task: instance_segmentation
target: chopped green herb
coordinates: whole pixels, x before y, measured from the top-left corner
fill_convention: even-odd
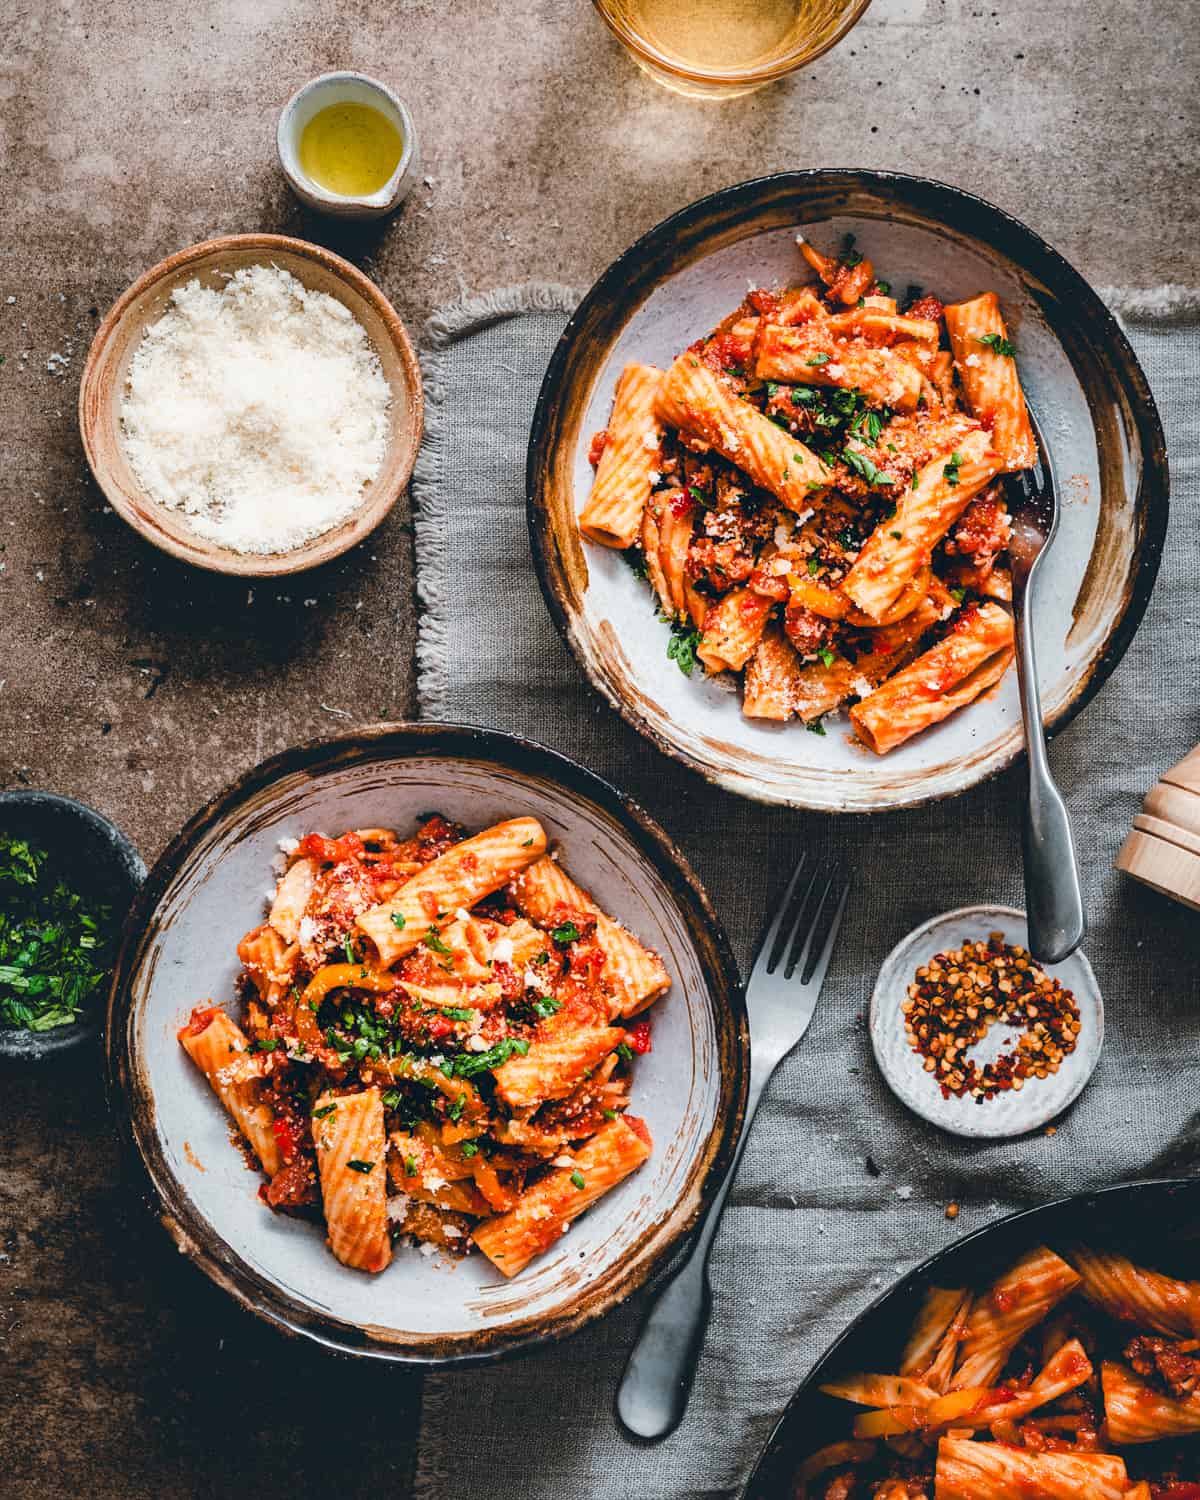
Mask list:
[[[830,362],[831,356],[825,353],[819,353],[806,361],[806,367],[820,367]]]
[[[628,1044],[623,1041],[615,1048],[619,1056],[626,1061],[632,1061],[633,1053]]]
[[[644,580],[648,578],[648,571],[643,550],[640,546],[632,546],[622,551],[621,555],[635,576]]]
[[[996,332],[984,335],[976,335],[976,341],[983,345],[992,349],[997,355],[1010,358],[1014,357],[1016,352],[1015,347],[1006,337]]]
[[[820,570],[820,561],[814,557],[810,557],[807,562],[807,570],[810,576],[815,576]]]
[[[411,1177],[416,1175],[417,1171],[417,1164],[414,1156],[408,1155],[405,1159],[405,1175]]]
[[[671,624],[671,634],[667,647],[667,658],[675,662],[681,672],[687,677],[691,676],[697,662],[696,651],[701,639],[701,631],[692,627],[690,623],[673,620]]]
[[[534,956],[533,961],[534,965],[542,966],[548,963],[550,959],[550,953],[543,950]]]
[[[350,936],[347,934],[344,939],[343,946],[343,951],[346,963],[352,966],[357,960],[351,942]]]
[[[346,1164],[349,1170],[364,1174],[370,1173],[373,1169],[375,1164],[373,1161],[367,1161],[359,1159],[351,1159]]]
[[[431,925],[428,929],[426,935],[422,941],[430,950],[444,957],[452,957],[452,951],[441,937],[436,927]]]
[[[960,479],[959,469],[963,460],[960,452],[954,451],[951,455],[949,460],[943,469],[943,475],[948,486],[953,488],[958,486]]]
[[[466,1092],[458,1094],[450,1105],[447,1112],[448,1117],[451,1121],[456,1123],[460,1118],[464,1110],[466,1102]]]
[[[570,1180],[576,1189],[582,1191],[585,1187],[585,1180],[582,1174],[577,1170],[571,1172]]]
[[[847,447],[842,451],[842,458],[850,469],[861,477],[870,485],[874,487],[892,486],[896,480],[878,468],[865,452]]]
[[[461,1143],[461,1154],[468,1159],[477,1155],[479,1151],[479,1146],[475,1141],[469,1140]]]
[[[505,1038],[483,1053],[469,1053],[460,1055],[453,1060],[453,1075],[460,1077],[469,1077],[499,1067],[513,1055],[524,1055],[528,1053],[529,1043],[523,1039]]]
[[[576,925],[572,922],[568,922],[553,930],[550,935],[553,941],[560,946],[565,946],[579,940],[580,934]]]
[[[827,668],[831,668],[836,660],[835,653],[827,647],[822,647],[818,653],[820,659]]]
[[[898,530],[890,530],[889,535],[893,538],[898,540],[903,538],[903,533]]]
[[[468,1022],[474,1019],[476,1013],[474,1009],[468,1008],[444,1007],[441,1013],[446,1017],[452,1020]]]
[[[382,1094],[382,1102],[386,1110],[394,1110],[398,1108],[401,1102],[402,1096],[400,1089],[389,1089]]]
[[[107,977],[111,955],[111,909],[105,905],[85,905],[84,899],[60,878],[48,853],[24,840],[0,834],[0,1024],[41,1032],[72,1023]]]
[[[707,507],[708,503],[707,497],[701,489],[695,484],[688,484],[688,491],[694,502],[703,507]]]
[[[892,291],[891,284],[885,280],[877,279],[874,290],[875,294],[886,297],[890,296]]]
[[[533,838],[531,837],[522,842],[521,847],[526,848],[531,847],[533,843]]]
[[[313,1110],[313,1118],[318,1119],[326,1118],[336,1112],[338,1107],[335,1102]],[[385,1093],[384,1099],[385,1107],[387,1104],[387,1096]]]
[[[827,734],[821,717],[809,721],[806,725],[806,729],[810,732],[823,737]]]
[[[544,1019],[555,1014],[562,1009],[562,1001],[550,996],[545,996],[533,1003],[532,1008],[539,1018]]]
[[[860,264],[863,259],[862,255],[855,249],[856,237],[853,233],[847,233],[843,238],[839,257],[840,263],[848,268],[852,268]]]
[[[956,603],[962,603],[965,596],[965,590],[962,588],[951,588],[949,591]]]
[[[777,396],[779,390],[779,386],[776,382],[767,381],[765,387],[767,396],[770,400]]]
[[[794,405],[812,405],[820,401],[820,393],[819,389],[809,386],[797,386],[792,388],[791,399]]]
[[[617,1112],[610,1108],[605,1108],[603,1111],[604,1117],[609,1120],[615,1120],[617,1117]]]
[[[911,490],[917,490],[919,483],[919,473],[915,469],[911,478]]]
[[[260,1052],[273,1053],[279,1045],[278,1039],[274,1038],[256,1039],[251,1039],[246,1051],[251,1054]]]

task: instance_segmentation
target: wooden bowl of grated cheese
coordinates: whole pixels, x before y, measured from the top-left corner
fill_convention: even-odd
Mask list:
[[[331,560],[362,540],[381,522],[409,482],[422,434],[423,400],[419,365],[404,325],[382,292],[350,263],[317,245],[280,235],[234,235],[203,242],[165,259],[138,279],[115,304],[98,328],[84,369],[79,400],[80,430],[91,471],[113,510],[154,545],[201,568],[247,577],[297,573]]]

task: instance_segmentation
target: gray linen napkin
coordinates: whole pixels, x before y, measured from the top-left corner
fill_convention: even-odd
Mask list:
[[[526,442],[538,386],[573,299],[562,287],[521,287],[456,306],[432,320],[426,338],[428,433],[415,484],[420,595],[419,698],[425,718],[475,722],[522,733],[577,758],[641,800],[687,851],[727,927],[744,972],[766,903],[801,847],[854,869],[857,884],[821,1004],[803,1047],[783,1064],[760,1112],[713,1255],[714,1311],[690,1411],[678,1432],[656,1448],[633,1446],[612,1423],[613,1391],[644,1305],[641,1296],[572,1341],[495,1368],[434,1375],[426,1383],[417,1477],[419,1500],[671,1500],[735,1495],[775,1417],[824,1346],[883,1286],[931,1252],[1014,1208],[1128,1177],[1195,1171],[1200,1127],[1200,917],[1118,876],[1111,862],[1148,785],[1200,739],[1200,600],[1196,591],[1200,510],[1200,333],[1192,303],[1168,290],[1122,306],[1172,440],[1173,520],[1155,598],[1116,676],[1052,749],[1053,765],[1074,814],[1091,925],[1087,948],[1107,1003],[1107,1046],[1092,1083],[1054,1134],[995,1144],[960,1141],[922,1123],[895,1101],[876,1071],[862,1016],[884,954],[915,923],[946,908],[987,900],[1023,905],[1018,828],[1020,774],[1010,773],[955,800],[908,812],[842,819],[763,808],[715,790],[655,752],[591,692],[546,614],[528,554],[523,489]],[[951,1200],[963,1205],[955,1223],[944,1216]]]

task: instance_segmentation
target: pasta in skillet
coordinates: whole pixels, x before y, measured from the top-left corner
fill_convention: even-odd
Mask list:
[[[632,1058],[651,1047],[646,1009],[671,983],[660,958],[596,905],[559,865],[536,818],[515,817],[472,836],[434,813],[407,840],[387,829],[360,830],[332,839],[311,833],[292,849],[266,921],[239,942],[241,1024],[211,1002],[197,1007],[179,1033],[181,1045],[212,1086],[266,1178],[259,1195],[275,1211],[323,1219],[333,1255],[346,1266],[373,1273],[388,1267],[396,1238],[409,1237],[461,1254],[477,1246],[505,1276],[515,1275],[565,1233],[573,1220],[642,1164],[652,1152],[647,1126],[628,1111]]]
[[[741,674],[743,714],[763,720],[800,720],[820,734],[824,715],[844,707],[858,740],[881,756],[975,700],[1000,680],[1013,661],[1011,581],[1005,557],[1010,525],[999,479],[1036,461],[1036,448],[1009,334],[994,292],[949,306],[913,287],[901,300],[848,239],[835,259],[799,238],[800,250],[818,281],[777,292],[757,288],[717,328],[681,353],[666,371],[631,363],[620,376],[609,426],[592,440],[595,484],[579,515],[580,531],[591,542],[622,550],[654,590],[661,616],[671,626],[668,653],[690,677],[698,662],[707,674]]]
[[[1137,1266],[1121,1255],[1065,1246],[1063,1255],[1039,1245],[984,1289],[930,1287],[919,1307],[895,1374],[853,1374],[821,1386],[823,1393],[860,1407],[848,1433],[809,1455],[796,1477],[795,1500],[1171,1500],[1200,1500],[1200,1451],[1176,1440],[1200,1433],[1200,1285]]]

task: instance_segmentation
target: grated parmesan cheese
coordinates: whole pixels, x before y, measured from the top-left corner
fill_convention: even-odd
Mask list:
[[[253,265],[237,271],[220,290],[192,281],[176,289],[165,314],[145,332],[131,363],[121,413],[122,441],[133,471],[153,499],[185,516],[190,527],[206,539],[244,554],[288,550],[335,527],[355,510],[382,467],[388,435],[389,386],[364,328],[343,304],[325,293],[308,290],[291,274],[274,265]]]

